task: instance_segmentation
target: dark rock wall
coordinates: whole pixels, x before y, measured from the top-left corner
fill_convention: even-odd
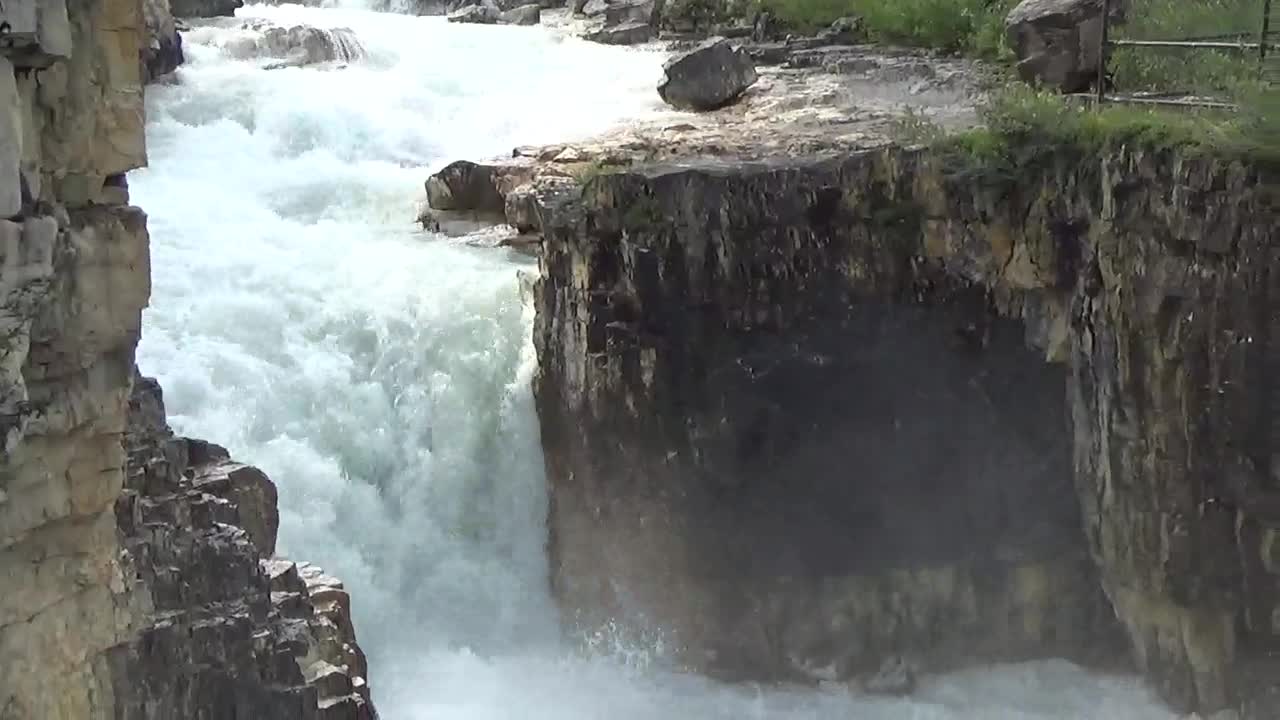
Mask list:
[[[711,672],[756,677],[860,673],[890,653],[906,653],[934,670],[982,659],[1061,655],[1083,660],[1112,657],[1125,628],[1137,662],[1169,698],[1181,706],[1214,709],[1237,700],[1230,670],[1249,656],[1235,640],[1263,635],[1256,604],[1269,611],[1266,541],[1263,474],[1226,484],[1221,471],[1233,456],[1247,469],[1269,459],[1262,320],[1277,308],[1258,285],[1277,272],[1266,251],[1276,229],[1274,178],[1238,164],[1127,151],[1089,160],[1067,149],[1013,175],[970,171],[954,157],[889,148],[838,159],[652,168],[597,177],[579,202],[548,210],[535,337],[542,367],[535,386],[551,487],[554,587],[570,620],[586,628],[610,619],[664,630],[682,662]]]
[[[349,601],[341,587],[309,588],[294,563],[272,559],[278,522],[274,485],[260,470],[232,462],[224,449],[210,443],[173,436],[166,423],[161,391],[154,379],[138,377],[135,381],[125,442],[128,457],[126,485],[116,504],[117,523],[124,540],[124,559],[149,600],[151,621],[132,642],[114,649],[109,658],[113,673],[116,719],[163,720],[174,718],[245,718],[363,720],[375,717],[365,681],[366,663],[350,625]]]

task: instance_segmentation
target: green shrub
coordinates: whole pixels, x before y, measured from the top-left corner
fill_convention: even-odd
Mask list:
[[[1004,52],[1003,19],[1017,0],[758,0],[757,9],[767,10],[786,26],[798,32],[809,33],[828,26],[837,19],[852,15],[861,17],[872,41],[937,49],[948,52],[960,52],[995,58]]]
[[[936,145],[950,153],[960,171],[990,178],[1014,177],[1014,170],[1035,164],[1048,155],[1065,147],[1089,155],[1098,155],[1119,145],[1137,145],[1158,149],[1177,149],[1189,153],[1210,153],[1224,157],[1247,157],[1251,162],[1280,166],[1280,92],[1274,89],[1255,92],[1240,113],[1211,110],[1193,111],[1121,104],[1105,105],[1100,109],[1053,94],[1016,85],[995,94],[981,110],[983,127],[936,140]]]
[[[1242,52],[1189,49],[1116,48],[1107,64],[1118,90],[1198,93],[1219,96],[1233,96],[1240,91],[1240,85],[1257,79],[1257,54],[1253,51]],[[1214,38],[1232,42],[1238,38],[1217,36],[1238,34],[1250,42],[1256,41],[1262,14],[1262,0],[1134,0],[1129,22],[1115,30],[1118,38],[1153,40],[1181,40],[1193,38]]]

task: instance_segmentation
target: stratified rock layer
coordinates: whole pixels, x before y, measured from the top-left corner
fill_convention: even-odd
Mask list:
[[[145,165],[143,79],[162,65],[149,42],[165,22],[162,3],[139,0],[5,0],[3,12],[15,33],[0,44],[0,585],[0,718],[7,720],[173,720],[177,718],[368,718],[371,714],[362,656],[355,644],[344,593],[335,581],[271,558],[276,526],[274,489],[260,472],[231,462],[212,445],[172,438],[165,427],[157,387],[143,382],[130,414],[141,313],[150,295],[149,245],[144,212],[130,205],[125,173]]]
[[[580,200],[541,208],[543,276],[536,288],[537,400],[550,485],[553,586],[569,621],[586,630],[608,621],[638,631],[659,631],[687,666],[737,677],[863,677],[895,654],[928,672],[982,660],[1053,656],[1102,661],[1125,636],[1137,665],[1170,702],[1191,710],[1240,706],[1254,717],[1275,717],[1263,704],[1276,679],[1262,649],[1275,646],[1278,569],[1269,552],[1280,518],[1271,461],[1280,450],[1273,376],[1280,368],[1280,267],[1276,175],[1235,162],[1124,149],[1087,157],[1068,147],[1013,175],[967,171],[963,159],[889,147],[825,159],[753,163],[701,161],[601,174],[587,183]]]
[[[142,719],[238,715],[249,717],[367,720],[375,716],[370,702],[365,657],[356,642],[349,614],[350,600],[340,583],[311,567],[273,557],[278,523],[275,486],[258,469],[233,462],[223,448],[205,442],[175,437],[166,424],[161,389],[153,379],[137,378],[131,400],[127,433],[128,475],[123,493],[116,503],[117,522],[124,539],[125,560],[148,591],[152,620],[130,644],[111,651],[110,662],[116,677],[116,717]]]

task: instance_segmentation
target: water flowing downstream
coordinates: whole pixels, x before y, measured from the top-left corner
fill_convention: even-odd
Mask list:
[[[154,289],[138,359],[143,371],[160,377],[176,430],[226,444],[240,459],[263,467],[281,488],[281,552],[317,563],[345,580],[352,593],[357,630],[370,659],[374,699],[388,720],[519,718],[915,718],[1110,718],[1140,720],[1170,717],[1131,681],[1093,677],[1066,663],[1048,662],[975,671],[928,681],[912,700],[856,699],[839,690],[774,690],[724,685],[659,669],[659,648],[602,633],[592,652],[562,640],[547,586],[545,481],[529,382],[535,367],[529,340],[531,312],[522,302],[516,272],[537,266],[516,254],[424,234],[411,222],[426,174],[452,159],[499,156],[517,144],[570,140],[660,110],[653,88],[660,75],[661,55],[557,39],[542,29],[470,26],[363,10],[249,6],[239,13],[291,26],[350,27],[368,55],[345,65],[268,69],[256,58],[234,58],[223,47],[236,31],[202,26],[186,34],[188,62],[177,85],[152,88],[148,105],[150,168],[131,174],[132,198],[150,214]]]

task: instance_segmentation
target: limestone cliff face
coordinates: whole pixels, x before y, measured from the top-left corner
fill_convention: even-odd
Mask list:
[[[372,711],[340,584],[311,569],[272,560],[274,499],[261,478],[201,445],[168,438],[154,387],[135,402],[153,408],[129,413],[141,316],[151,288],[146,215],[129,204],[124,172],[145,165],[143,82],[149,35],[142,0],[5,0],[3,14],[9,28],[0,38],[0,481],[0,716],[5,720],[208,717],[366,718]]]
[[[600,175],[586,184],[581,201],[543,208],[543,251],[535,340],[542,366],[535,385],[551,492],[553,585],[569,620],[587,628],[607,620],[662,629],[683,664],[736,677],[855,676],[900,653],[933,670],[981,660],[1063,655],[1086,661],[1117,657],[1117,640],[1173,704],[1207,710],[1238,704],[1264,718],[1265,648],[1274,644],[1277,570],[1271,550],[1280,515],[1269,464],[1280,448],[1271,379],[1280,355],[1277,177],[1246,165],[1129,149],[1087,158],[1067,148],[1009,176],[973,172],[937,153],[888,148],[828,159],[749,164],[698,162]]]

